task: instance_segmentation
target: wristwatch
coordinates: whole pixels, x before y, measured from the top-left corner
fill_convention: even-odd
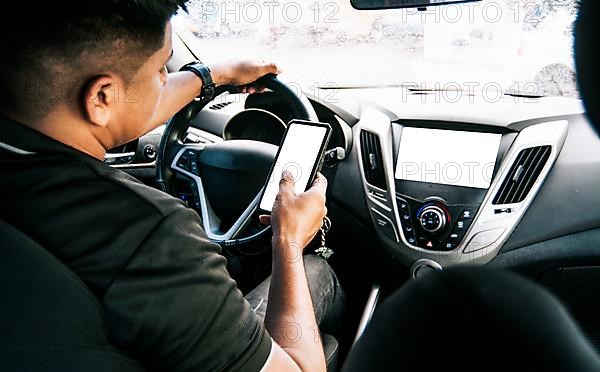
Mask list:
[[[213,81],[210,68],[200,61],[196,60],[186,64],[180,68],[180,71],[190,71],[197,75],[201,79],[202,83],[202,88],[199,96],[201,101],[208,101],[212,99],[215,94],[215,85]]]

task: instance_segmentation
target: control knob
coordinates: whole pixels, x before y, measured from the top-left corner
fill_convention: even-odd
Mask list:
[[[422,228],[426,231],[430,233],[435,233],[441,230],[446,226],[447,222],[446,214],[444,210],[440,207],[436,205],[429,205],[424,208],[421,212],[419,217],[419,221]]]

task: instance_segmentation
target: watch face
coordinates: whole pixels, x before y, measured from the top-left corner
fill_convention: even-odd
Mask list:
[[[208,84],[210,85],[203,86],[202,91],[202,95],[201,99],[206,100],[210,100],[214,97],[215,91],[215,85],[212,83]]]

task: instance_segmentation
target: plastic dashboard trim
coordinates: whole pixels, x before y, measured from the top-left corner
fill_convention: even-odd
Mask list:
[[[394,241],[376,228],[377,234],[393,256],[403,263],[409,266],[419,259],[430,259],[445,267],[457,264],[485,264],[494,258],[517,225],[530,205],[553,166],[564,144],[568,131],[568,121],[562,120],[544,122],[524,128],[517,136],[505,155],[477,213],[463,240],[456,249],[449,251],[431,251],[409,244],[402,233],[402,224],[399,217],[399,212],[395,197],[394,167],[392,125],[389,117],[372,107],[367,107],[358,123],[352,128],[359,155],[362,150],[360,140],[360,130],[366,130],[378,136],[381,143],[382,158],[387,186],[384,201],[381,196],[373,197],[369,191],[377,189],[367,183],[364,172],[362,157],[358,156],[360,172],[369,210],[376,209],[378,213],[390,219],[400,241]],[[550,157],[526,198],[520,203],[504,205],[492,205],[492,200],[519,152],[523,149],[543,145],[551,145]],[[492,231],[502,229],[497,238],[486,245],[471,252],[464,253],[465,249],[474,237],[479,233]],[[499,208],[511,208],[511,214],[497,214],[493,211]],[[375,216],[371,211],[371,219],[376,225]]]

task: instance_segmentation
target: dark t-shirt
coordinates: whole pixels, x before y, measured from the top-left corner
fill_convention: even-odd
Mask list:
[[[210,242],[201,228],[198,215],[177,199],[143,184],[131,176],[25,126],[0,118],[0,218],[24,232],[62,261],[84,281],[102,304],[109,334],[115,345],[127,351],[151,369],[207,371],[233,370],[258,371],[267,360],[271,347],[271,338],[226,271],[226,260],[220,253],[220,247]]]

